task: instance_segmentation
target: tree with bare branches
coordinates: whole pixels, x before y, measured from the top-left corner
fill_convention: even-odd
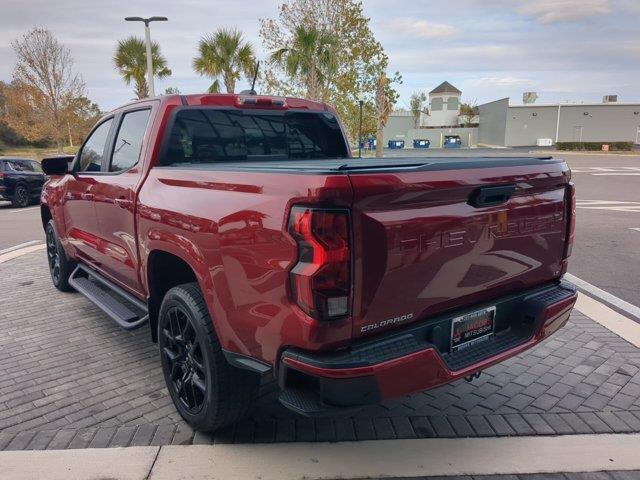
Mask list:
[[[420,125],[420,118],[422,114],[428,114],[428,110],[425,108],[425,104],[427,97],[424,92],[414,92],[410,98],[410,107],[414,120],[414,128],[418,128]]]
[[[13,75],[13,90],[9,104],[16,115],[7,119],[12,128],[28,139],[48,137],[54,140],[60,153],[69,129],[68,114],[73,110],[72,105],[74,100],[85,95],[85,85],[81,77],[73,72],[74,61],[68,48],[58,41],[50,31],[42,27],[35,27],[11,44],[18,60]]]
[[[477,117],[478,113],[477,100],[473,100],[468,102],[464,102],[460,104],[460,119],[462,123],[465,127],[469,127],[476,126],[473,122],[476,117]]]
[[[375,99],[375,108],[377,121],[376,138],[376,157],[383,157],[384,149],[383,141],[384,129],[392,112],[399,95],[393,87],[393,83],[402,83],[402,78],[397,72],[391,80],[384,72],[378,78],[376,82]]]

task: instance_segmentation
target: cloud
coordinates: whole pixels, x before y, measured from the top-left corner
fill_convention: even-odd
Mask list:
[[[382,23],[382,27],[401,35],[425,39],[437,39],[454,37],[462,33],[459,29],[450,25],[430,22],[425,20],[416,20],[408,18],[397,18],[387,22]]]
[[[533,16],[540,22],[544,24],[559,22],[567,22],[578,21],[590,17],[609,14],[611,11],[611,6],[608,0],[527,0],[519,2],[522,5],[518,8],[518,12],[527,16]]]
[[[485,6],[492,4],[508,10],[514,10],[521,15],[534,18],[542,24],[549,24],[561,22],[580,22],[588,18],[611,14],[614,8],[611,2],[615,2],[615,9],[628,9],[636,0],[467,0],[472,3]]]
[[[471,87],[478,87],[482,88],[495,87],[506,87],[527,86],[533,84],[532,80],[524,78],[509,76],[504,77],[490,77],[472,78],[466,81],[465,84]]]

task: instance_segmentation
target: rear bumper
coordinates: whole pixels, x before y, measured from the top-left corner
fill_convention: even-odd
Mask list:
[[[313,416],[326,414],[345,407],[357,407],[433,388],[473,374],[529,349],[562,327],[567,321],[577,297],[575,286],[563,281],[532,290],[498,299],[488,304],[475,306],[471,309],[437,317],[390,334],[353,345],[349,350],[329,353],[310,353],[292,349],[283,351],[279,373],[279,383],[282,390],[280,401],[289,408],[303,414]],[[489,306],[496,306],[496,334],[490,339],[453,354],[449,350],[451,320],[457,316]]]

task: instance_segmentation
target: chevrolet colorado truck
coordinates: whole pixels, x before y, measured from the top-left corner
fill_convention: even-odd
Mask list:
[[[228,94],[162,96],[132,103],[105,115],[90,133],[73,160],[60,156],[43,160],[44,171],[50,176],[41,196],[41,216],[46,235],[48,263],[55,288],[82,293],[126,330],[149,324],[152,341],[158,342],[160,360],[168,390],[180,415],[198,430],[211,431],[236,421],[248,411],[265,375],[279,382],[279,401],[289,409],[308,416],[332,415],[474,376],[491,365],[528,350],[564,325],[576,300],[576,289],[563,279],[574,238],[575,194],[566,162],[550,158],[353,158],[336,112],[329,105],[292,98]]]

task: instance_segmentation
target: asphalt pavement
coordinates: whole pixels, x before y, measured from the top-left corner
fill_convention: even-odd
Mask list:
[[[21,209],[12,207],[9,202],[0,201],[0,251],[10,248],[28,241],[39,240],[44,241],[44,233],[40,219],[40,210],[38,205]]]
[[[566,159],[572,169],[577,190],[578,206],[576,240],[570,265],[569,272],[589,283],[640,308],[640,155],[596,154],[582,154],[550,152],[536,154],[559,156]],[[0,251],[25,242],[44,239],[38,207],[34,206],[23,209],[16,209],[6,202],[0,202]],[[527,149],[475,149],[449,151],[437,150],[419,151],[415,150],[389,151],[389,156],[491,156],[536,155]]]

